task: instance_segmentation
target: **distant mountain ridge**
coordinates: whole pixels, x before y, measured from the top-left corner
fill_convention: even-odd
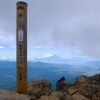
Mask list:
[[[63,58],[62,58],[56,55],[55,55],[48,57],[44,58],[40,58],[34,59],[34,62],[39,62],[52,63],[56,63],[54,64],[58,63],[56,64],[64,63],[68,60]]]
[[[44,58],[40,58],[34,59],[34,62],[41,62],[48,63],[61,64],[80,64],[93,61],[95,60],[87,57],[78,57],[68,58],[70,59],[66,58],[63,58],[56,55],[54,55],[49,57]]]

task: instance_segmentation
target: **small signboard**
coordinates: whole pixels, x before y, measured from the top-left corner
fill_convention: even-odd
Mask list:
[[[23,40],[23,32],[24,31],[20,30],[18,32],[18,41],[22,42]]]

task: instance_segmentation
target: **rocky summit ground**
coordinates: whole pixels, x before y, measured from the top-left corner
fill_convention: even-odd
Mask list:
[[[75,83],[73,84],[68,84],[63,81],[59,82],[57,85],[57,91],[55,92],[52,91],[52,87],[50,82],[46,80],[34,80],[30,85],[29,83],[28,89],[26,94],[21,94],[17,93],[12,90],[9,91],[5,90],[0,90],[0,100],[100,100],[100,74],[96,74],[98,75],[91,76],[93,77],[81,76],[77,78]]]

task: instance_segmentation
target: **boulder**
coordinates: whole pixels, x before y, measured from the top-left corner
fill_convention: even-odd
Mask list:
[[[70,95],[66,95],[66,99],[64,100],[91,100],[89,99],[84,96],[80,94],[75,94],[71,96]]]
[[[66,96],[66,93],[62,92],[64,93],[60,92],[54,92],[49,96],[53,96],[59,98],[60,100],[64,100]]]
[[[83,76],[78,77],[75,84],[74,85],[75,87],[79,87],[79,93],[82,94],[82,95],[87,97],[92,100],[100,100],[100,74],[98,74],[91,77]]]
[[[42,97],[38,100],[62,100],[60,98],[53,96],[40,96]]]
[[[94,75],[95,76],[88,78],[90,79],[92,84],[95,84],[100,86],[100,74],[98,74]]]
[[[38,98],[39,98],[43,95],[47,95],[51,94],[52,91],[50,82],[49,82],[46,80],[34,80],[28,87],[27,94],[33,96],[35,95],[37,99]]]
[[[85,84],[87,83],[83,84],[80,86],[80,93],[85,96],[91,99],[93,98],[99,98],[100,100],[100,86],[95,85],[91,84],[93,85],[89,84]],[[94,100],[96,99],[92,99]]]
[[[91,100],[89,99],[84,96],[80,94],[76,94],[72,95],[72,96],[70,100]],[[66,100],[67,100],[67,99],[66,98]]]
[[[83,76],[78,76],[80,77],[76,78],[76,83],[80,84],[85,83],[87,83],[89,81],[87,77],[88,76],[81,75]]]

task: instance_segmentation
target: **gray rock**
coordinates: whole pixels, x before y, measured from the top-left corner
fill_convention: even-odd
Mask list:
[[[53,96],[43,96],[38,100],[60,100],[60,98]]]
[[[43,95],[47,95],[51,94],[52,91],[50,82],[49,82],[45,80],[34,80],[29,86],[27,92],[28,95],[34,96],[35,94],[36,98],[39,98]]]
[[[74,94],[73,96],[67,95],[66,94],[66,99],[64,100],[91,100],[82,95],[78,94]]]
[[[81,83],[80,84],[85,83],[89,82],[88,81],[88,80],[87,76],[81,75],[83,76],[78,76],[80,77],[76,78],[76,83],[79,83],[77,84]]]
[[[64,93],[60,92],[54,92],[49,96],[53,96],[59,98],[61,100],[65,100],[66,94],[67,93],[62,92]]]
[[[71,98],[71,100],[91,100],[82,95],[78,94],[74,94]],[[67,100],[67,99],[66,98],[66,100]]]

